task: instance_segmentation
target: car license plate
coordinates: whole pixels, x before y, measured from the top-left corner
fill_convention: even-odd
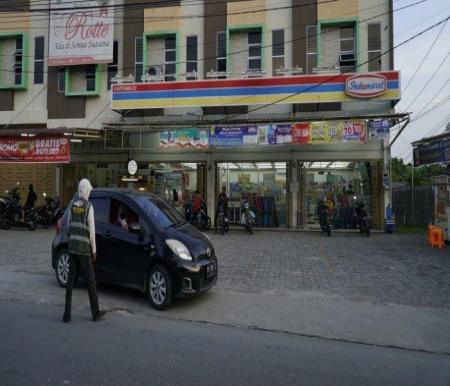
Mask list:
[[[214,263],[208,264],[206,267],[206,277],[209,278],[212,276],[214,276],[216,274],[217,268],[215,261]]]

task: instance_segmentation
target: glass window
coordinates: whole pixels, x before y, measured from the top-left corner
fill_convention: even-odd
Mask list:
[[[368,61],[369,59],[368,68],[369,71],[380,71],[382,62],[381,51],[381,24],[379,23],[368,24]]]
[[[317,65],[317,29],[316,25],[310,25],[306,27],[306,70],[305,68],[307,74],[312,74],[314,69]]]
[[[34,67],[34,84],[42,84],[44,81],[44,37],[36,37],[35,40],[35,44]]]
[[[175,81],[176,63],[176,39],[175,35],[168,35],[165,39],[165,70],[164,68],[165,76],[165,81]]]
[[[217,71],[220,72],[226,72],[226,32],[222,31],[221,32],[217,32]]]
[[[96,81],[96,65],[87,65],[85,75],[86,73],[86,91],[95,91]]]
[[[58,92],[61,93],[65,93],[65,69],[64,67],[60,67],[59,69],[58,67]]]
[[[139,223],[139,216],[136,212],[131,209],[124,203],[118,200],[112,199],[111,202],[109,219],[109,223],[116,226],[120,227],[125,230],[127,230],[129,225],[135,223]]]
[[[142,81],[143,71],[143,38],[141,37],[136,37],[135,40],[135,80],[136,82],[140,82]]]
[[[114,41],[113,50],[113,62],[108,64],[108,73],[107,86],[107,90],[111,90],[111,78],[115,77],[117,75],[118,71],[118,41]]]
[[[180,224],[185,222],[185,221],[179,212],[168,204],[162,200],[153,198],[154,197],[148,196],[143,195],[136,198],[138,204],[149,217],[151,221],[154,226],[166,228],[172,226]]]
[[[248,65],[248,69],[253,70],[261,70],[262,63],[261,56],[262,49],[261,46],[261,40],[262,38],[261,31],[253,31],[248,33],[248,50],[249,54]]]
[[[272,56],[275,57],[284,57],[284,30],[276,30],[272,31]]]
[[[340,27],[340,51],[341,53],[346,52],[354,52],[355,50],[354,39],[355,41],[354,34],[354,28],[355,27],[351,26]]]
[[[186,39],[186,58],[187,62],[186,67],[186,72],[189,73],[198,72],[198,61],[197,63],[198,57],[198,40],[197,36],[188,36]],[[197,78],[193,76],[187,76],[186,80],[194,80]]]
[[[90,201],[94,209],[94,217],[96,222],[106,223],[110,222],[108,220],[108,209],[109,199],[103,198],[91,198]]]
[[[23,37],[19,35],[16,39],[16,47],[14,55],[15,57],[14,69],[14,73],[15,85],[20,85],[22,82],[22,76],[23,54]]]

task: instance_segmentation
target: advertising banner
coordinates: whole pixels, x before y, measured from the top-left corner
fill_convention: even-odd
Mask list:
[[[190,128],[183,128],[179,129],[160,131],[160,148],[192,148],[203,149],[208,147],[208,129]]]
[[[70,143],[67,137],[61,136],[49,136],[47,137],[34,137],[30,138],[24,137],[0,137],[0,162],[17,162],[40,163],[66,163],[70,162]]]
[[[310,143],[311,141],[310,128],[310,123],[308,122],[303,122],[301,123],[297,123],[292,126],[292,143],[298,145],[305,145]]]
[[[63,66],[113,62],[114,18],[114,0],[86,0],[82,2],[69,0],[50,0],[50,7],[49,55],[48,66]]]
[[[292,143],[292,124],[285,124],[283,125],[274,125],[258,126],[258,144],[265,145],[288,144]]]
[[[442,141],[432,142],[426,145],[421,145],[413,149],[414,162],[415,167],[416,166],[435,163],[446,162],[450,162],[450,140],[440,140]]]
[[[311,144],[327,144],[331,143],[331,139],[329,135],[329,130],[330,126],[329,122],[325,121],[323,122],[311,122],[310,126],[310,130]]]
[[[381,119],[377,120],[369,120],[368,125],[369,136],[369,140],[388,139],[389,139],[390,129],[390,123],[389,119]]]
[[[215,126],[210,129],[210,133],[209,140],[210,146],[221,147],[253,146],[257,145],[258,137],[258,130],[256,126],[231,127],[232,126]]]
[[[362,142],[367,142],[366,126],[364,121],[345,121],[343,129],[343,142],[351,142],[355,141]]]

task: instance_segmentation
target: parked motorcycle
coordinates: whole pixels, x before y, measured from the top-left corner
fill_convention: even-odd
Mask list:
[[[9,193],[9,199],[0,218],[0,227],[3,229],[9,229],[12,227],[25,227],[32,231],[36,229],[37,224],[37,220],[36,209],[32,208],[24,211],[23,219],[22,216],[23,209],[20,200],[20,196],[18,192],[19,188],[18,183],[15,188]]]
[[[356,201],[355,206],[356,214],[356,223],[359,228],[360,232],[361,233],[365,233],[368,238],[370,235],[371,222],[372,218],[368,213],[364,202],[362,201]],[[356,200],[356,196],[355,199]]]
[[[255,217],[256,217],[253,211],[251,211],[250,206],[248,201],[244,201],[243,206],[243,210],[241,218],[241,224],[244,226],[245,230],[251,234],[253,234],[253,226],[255,222]]]
[[[211,226],[211,220],[209,216],[207,214],[207,209],[205,203],[202,203],[202,204],[199,210],[191,216],[191,224],[197,228],[202,231],[209,230]]]
[[[322,199],[320,199],[317,204],[317,213],[319,218],[319,222],[321,230],[329,236],[331,236],[331,226],[328,219],[328,208],[325,203]]]

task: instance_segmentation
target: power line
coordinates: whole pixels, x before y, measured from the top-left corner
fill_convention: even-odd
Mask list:
[[[405,93],[411,83],[414,79],[418,72],[421,68],[433,48],[438,40],[443,31],[446,26],[446,23],[444,23],[436,36],[436,37],[423,58],[423,59],[408,82],[403,90],[403,93]]]
[[[416,101],[422,94],[422,93],[430,84],[433,79],[445,62],[449,56],[450,55],[450,51],[449,51],[432,74],[431,76],[420,91],[419,91],[413,99],[404,110],[404,111],[408,111],[409,109]]]
[[[429,0],[421,0],[416,2],[396,9],[391,11],[384,12],[368,18],[360,20],[355,22],[355,25],[359,25],[368,21],[376,19],[382,16],[386,15],[418,5]],[[309,36],[305,35],[298,38],[294,38],[290,40],[286,40],[284,44],[308,39],[319,36],[325,34],[333,32],[332,30],[328,31],[322,31],[319,33],[312,34]],[[248,52],[249,48],[244,49],[227,53],[227,58],[242,53]],[[135,71],[134,65],[133,67],[117,67],[117,71]],[[216,55],[198,59],[197,62],[200,62],[212,59],[216,59],[220,56]],[[272,47],[275,44],[268,44],[266,45],[261,45],[261,49]],[[172,63],[177,65],[180,64],[184,64],[189,63],[186,61],[179,61]],[[107,68],[102,70],[98,70],[98,72],[108,72]],[[13,70],[0,70],[4,72],[16,72]],[[31,73],[35,73],[31,70],[24,71],[22,72]],[[149,67],[155,64],[151,63],[148,64]],[[48,71],[43,71],[43,73],[48,73]]]
[[[345,72],[352,72],[356,69],[370,62],[378,59],[383,56],[415,39],[429,31],[446,22],[450,19],[450,16],[447,17],[427,28],[398,44],[385,51],[379,55],[365,62],[353,67],[351,70]],[[331,82],[339,77],[343,74],[339,74],[331,78],[326,81],[313,85],[304,90],[293,93],[287,96],[281,98],[273,102],[257,107],[248,111],[246,114],[266,108],[288,99],[299,94],[307,92],[325,83]],[[227,119],[233,119],[244,114],[236,114]]]
[[[450,78],[447,79],[447,80],[441,87],[434,95],[429,101],[417,114],[418,117],[422,112],[426,110],[426,109],[430,104],[440,93],[447,85],[450,81]]]

